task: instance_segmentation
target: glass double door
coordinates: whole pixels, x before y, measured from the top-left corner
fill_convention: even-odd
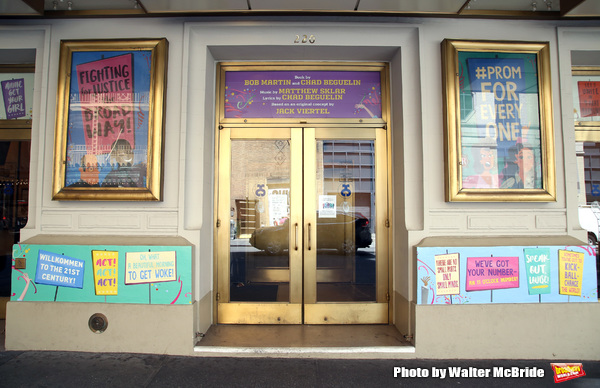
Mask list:
[[[388,304],[387,179],[386,136],[383,128],[232,128],[219,130],[217,253],[217,323],[274,324],[359,324],[388,322]]]

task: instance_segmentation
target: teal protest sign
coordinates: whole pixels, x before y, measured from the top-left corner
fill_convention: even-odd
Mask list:
[[[551,292],[550,277],[550,252],[548,248],[524,248],[524,255],[527,278],[527,282],[529,295],[550,294]]]

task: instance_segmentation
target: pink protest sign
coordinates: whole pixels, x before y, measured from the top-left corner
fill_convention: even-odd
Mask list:
[[[132,148],[135,148],[134,130],[133,85],[132,54],[126,54],[81,64],[76,66],[77,73],[76,75],[79,88],[86,146],[88,153],[96,154],[109,153],[114,142],[120,139],[128,140]]]
[[[466,291],[474,291],[513,288],[519,288],[519,257],[467,257]]]
[[[578,86],[580,106],[581,117],[585,117],[600,116],[600,82],[596,81],[579,81]]]

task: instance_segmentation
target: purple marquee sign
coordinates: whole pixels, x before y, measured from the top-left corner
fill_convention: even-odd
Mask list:
[[[382,111],[381,96],[381,79],[379,71],[325,71],[296,70],[292,71],[228,71],[225,77],[225,94],[224,98],[225,118],[381,118]]]

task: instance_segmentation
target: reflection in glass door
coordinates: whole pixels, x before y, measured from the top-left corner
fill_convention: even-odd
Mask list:
[[[290,208],[289,198],[290,188],[290,154],[289,139],[258,140],[235,139],[231,141],[232,161],[230,191],[231,211],[232,217],[230,221],[231,232],[230,249],[230,301],[263,302],[289,302],[289,260],[288,243]]]
[[[388,323],[387,290],[387,257],[385,232],[377,233],[386,215],[386,168],[375,168],[380,163],[386,166],[384,129],[314,129],[310,128],[276,129],[225,128],[220,131],[219,182],[218,275],[218,323]],[[379,202],[375,196],[376,191],[383,193]],[[383,147],[378,161],[377,147]],[[229,227],[223,228],[223,220],[228,220]]]
[[[264,128],[260,129],[242,128],[225,128],[220,131],[219,164],[218,216],[221,223],[226,219],[229,227],[217,229],[218,271],[218,323],[231,323],[297,324],[302,322],[302,283],[301,219],[302,197],[302,145],[301,132],[284,129]]]
[[[9,297],[11,293],[11,277],[13,244],[20,242],[20,230],[26,225],[28,216],[29,171],[30,153],[30,139],[24,140],[0,141],[0,202],[1,206],[0,225],[0,297]]]
[[[376,276],[375,233],[376,217],[374,191],[375,187],[374,140],[318,140],[316,144],[317,156],[317,178],[316,182],[317,204],[317,302],[343,302],[376,301]]]
[[[385,131],[381,128],[304,128],[304,222],[307,226],[307,240],[304,249],[304,323],[317,324],[360,324],[388,322],[388,289],[387,230],[385,223],[387,216],[387,157]]]

